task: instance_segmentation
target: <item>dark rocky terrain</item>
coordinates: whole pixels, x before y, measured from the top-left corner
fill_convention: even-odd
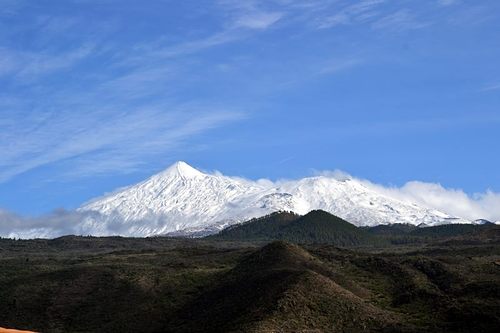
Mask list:
[[[437,227],[436,231],[401,226],[358,230],[337,221],[339,226],[327,241],[310,241],[304,239],[297,245],[289,241],[272,241],[270,237],[243,239],[240,232],[237,241],[230,237],[199,239],[92,237],[68,236],[52,240],[18,240],[0,239],[0,326],[44,332],[399,332],[497,332],[500,325],[500,240],[498,227]],[[298,235],[297,228],[316,236],[330,217],[317,213],[293,224],[292,235]],[[296,215],[278,219],[282,226],[272,226],[277,230],[298,219]],[[358,235],[360,240],[348,245],[344,242],[346,235]],[[246,224],[245,234],[255,234]]]

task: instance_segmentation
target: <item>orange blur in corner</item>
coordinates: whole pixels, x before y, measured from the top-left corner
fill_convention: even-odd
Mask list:
[[[29,331],[21,330],[11,329],[1,328],[0,326],[0,333],[35,333],[37,332]]]

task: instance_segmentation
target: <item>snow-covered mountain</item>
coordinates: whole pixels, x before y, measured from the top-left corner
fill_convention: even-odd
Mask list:
[[[292,211],[303,215],[314,209],[321,209],[334,214],[358,226],[367,226],[391,223],[404,223],[432,225],[447,223],[465,223],[470,222],[438,211],[388,197],[354,179],[340,179],[324,176],[311,177],[298,180],[278,182],[262,181],[252,181],[216,174],[205,174],[183,162],[177,162],[166,170],[138,184],[94,200],[82,206],[78,212],[89,213],[78,229],[96,235],[119,234],[129,236],[145,236],[172,233],[184,234],[211,233],[230,225],[277,211]]]

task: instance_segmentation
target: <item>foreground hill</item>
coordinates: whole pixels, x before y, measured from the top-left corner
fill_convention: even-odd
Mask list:
[[[261,247],[253,243],[202,239],[136,238],[103,238],[70,236],[52,240],[16,240],[0,239],[0,323],[5,327],[19,328],[42,332],[290,332],[304,331],[325,332],[497,332],[500,324],[500,246],[498,240],[470,245],[458,242],[450,246],[439,241],[412,246],[349,250],[327,245],[310,244],[302,247],[286,242],[273,242]]]
[[[323,262],[298,246],[283,242],[274,242],[263,247],[242,260],[215,285],[179,311],[172,323],[178,332],[208,331],[215,332],[271,332],[277,329],[287,332],[309,330],[313,329],[322,332],[368,332],[385,330],[390,331],[398,327],[402,328],[400,323],[401,319],[397,314],[377,308],[334,281],[328,275],[333,273]]]

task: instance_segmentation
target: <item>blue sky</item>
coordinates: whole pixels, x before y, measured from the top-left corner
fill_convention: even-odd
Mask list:
[[[72,209],[91,198],[145,178],[181,159],[196,167],[249,178],[296,178],[314,174],[318,170],[340,169],[383,185],[403,186],[407,181],[418,180],[464,190],[468,194],[500,191],[499,155],[500,133],[500,1],[418,0],[305,1],[280,0],[146,1],[84,0],[46,1],[0,0],[0,208],[28,215],[43,214],[60,207]]]

